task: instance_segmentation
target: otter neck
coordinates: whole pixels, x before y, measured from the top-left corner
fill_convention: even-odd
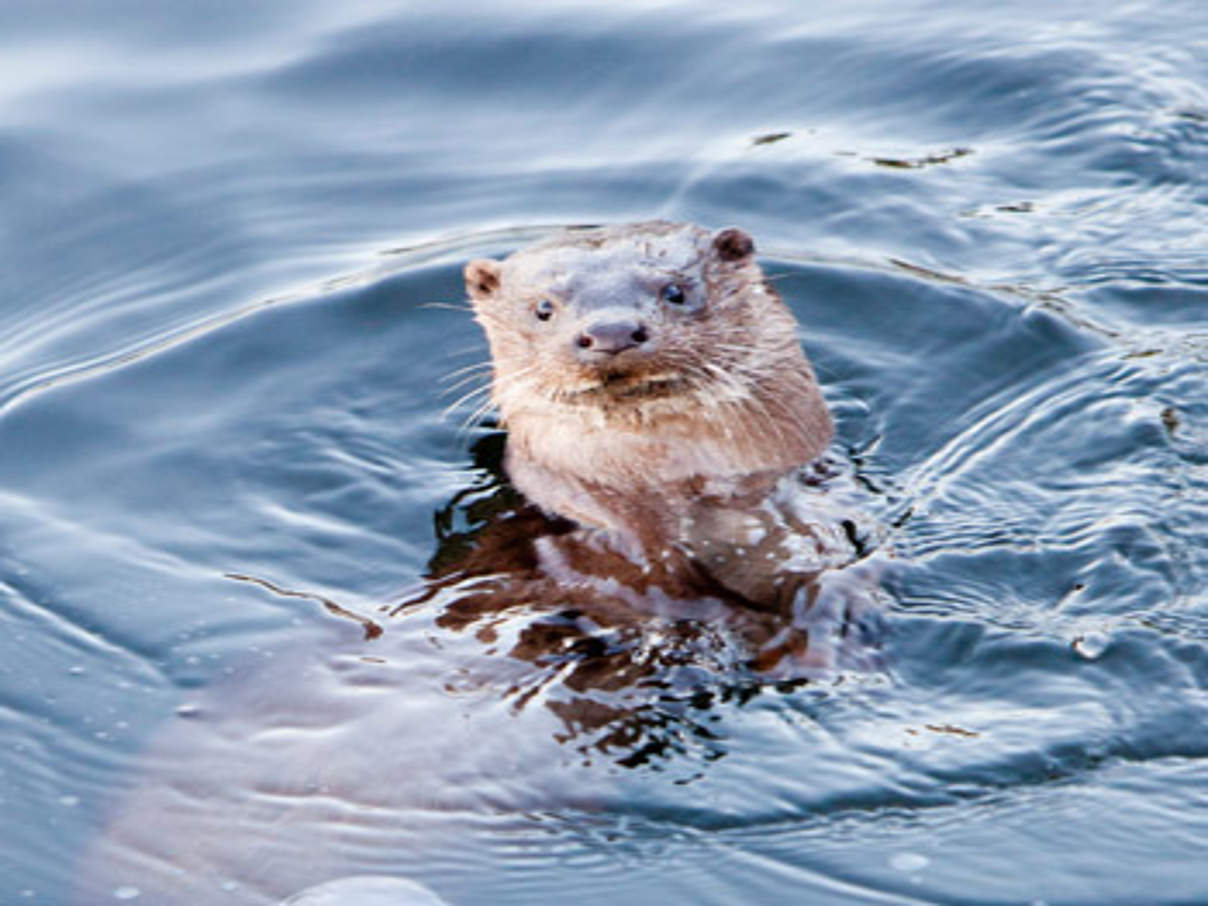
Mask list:
[[[700,407],[663,407],[659,402],[610,410],[599,407],[555,406],[534,407],[504,414],[509,433],[506,467],[513,484],[532,502],[548,512],[586,525],[641,538],[643,546],[674,542],[680,518],[700,494],[748,496],[752,489],[772,485],[782,474],[821,455],[834,433],[826,406],[810,373],[789,371],[778,382],[752,391],[749,399]]]

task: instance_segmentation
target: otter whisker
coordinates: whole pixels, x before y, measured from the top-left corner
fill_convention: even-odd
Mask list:
[[[483,394],[489,394],[485,404],[487,409],[496,403],[499,396],[508,385],[529,374],[532,370],[532,365],[506,376],[496,375],[494,379],[464,394],[445,408],[442,417],[447,417],[450,413],[479,396]],[[481,375],[472,375],[468,378],[465,378],[453,387],[448,388],[448,392],[455,392],[457,386],[472,380],[478,379]]]
[[[453,379],[463,374],[471,372],[487,371],[493,368],[493,362],[488,360],[473,363],[457,368],[443,376],[438,380],[445,382]]]
[[[472,306],[468,303],[430,302],[418,303],[415,307],[419,308],[461,311],[473,311]]]
[[[448,406],[442,412],[442,418],[446,418],[454,411],[466,404],[476,399],[489,393],[491,389],[490,385],[478,387],[471,391],[464,394]]]
[[[451,360],[456,359],[463,359],[467,356],[473,355],[476,361],[480,361],[483,350],[482,344],[468,342],[449,349],[446,353],[446,358]]]
[[[497,372],[492,383],[492,402],[502,410],[508,410],[508,399],[514,397],[522,400],[527,396],[540,394],[539,388],[533,385],[530,379],[538,370],[535,365],[528,365],[517,370]]]
[[[757,392],[767,372],[759,369],[740,369],[736,372],[724,369],[713,363],[706,363],[705,367],[709,376],[729,390],[729,398],[720,402],[719,408],[727,408],[731,410],[730,414],[741,422],[753,418],[765,433],[781,443],[788,442],[787,426],[799,420],[793,412],[763,393]],[[779,412],[771,411],[774,404]]]
[[[475,406],[459,426],[459,434],[467,434],[471,427],[495,407],[502,411],[507,408],[505,400],[507,395],[524,388],[525,381],[535,370],[533,366],[529,366],[504,376],[497,375],[493,382],[480,389],[476,393],[489,391],[489,395]],[[466,395],[471,398],[474,393]]]
[[[440,390],[440,395],[447,396],[450,394],[459,392],[464,387],[469,384],[482,381],[490,376],[482,374],[472,374],[463,377],[451,385]],[[485,386],[490,387],[490,381],[486,380]]]
[[[783,442],[785,438],[783,427],[779,420],[773,417],[767,407],[757,394],[753,393],[751,387],[745,385],[730,374],[712,366],[709,370],[716,375],[723,376],[734,388],[740,388],[741,397],[736,393],[734,398],[725,401],[725,406],[731,410],[731,415],[738,418],[740,422],[747,421],[752,415],[760,428],[768,435],[775,438],[779,442]]]
[[[457,432],[459,437],[464,438],[469,432],[493,407],[493,402],[487,399],[473,410],[460,424]]]

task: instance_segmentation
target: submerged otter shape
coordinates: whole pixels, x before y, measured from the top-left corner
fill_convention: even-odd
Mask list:
[[[754,684],[805,681],[844,669],[877,669],[876,583],[858,510],[863,502],[837,464],[820,458],[832,436],[832,423],[798,341],[796,323],[753,260],[753,243],[743,232],[657,222],[571,232],[498,261],[473,261],[466,267],[467,285],[493,351],[493,397],[508,429],[504,468],[532,506],[495,483],[459,491],[435,521],[441,541],[423,583],[395,607],[365,642],[317,651],[306,645],[202,694],[196,713],[166,730],[79,871],[78,904],[93,904],[126,890],[148,903],[217,904],[440,903],[434,893],[391,874],[428,873],[430,865],[477,858],[463,847],[466,816],[578,813],[606,806],[627,790],[611,767],[595,771],[593,760],[635,769],[688,756],[700,771],[726,750],[713,702],[745,701]],[[497,435],[475,445],[476,465],[487,470],[497,464]]]
[[[755,262],[752,238],[735,228],[713,234],[695,225],[655,221],[568,232],[500,260],[474,260],[465,267],[466,284],[477,319],[485,330],[493,359],[493,400],[509,433],[505,468],[513,484],[537,506],[649,552],[680,539],[700,498],[754,500],[767,493],[781,475],[821,455],[834,434],[831,419],[798,339],[796,321]]]

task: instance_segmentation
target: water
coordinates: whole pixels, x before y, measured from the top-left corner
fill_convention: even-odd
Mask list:
[[[1208,596],[1208,271],[1204,266],[1208,104],[1208,19],[1197,2],[961,4],[748,4],[494,5],[37,3],[9,0],[0,14],[0,743],[0,902],[63,904],[99,846],[167,847],[181,886],[228,884],[241,852],[281,860],[267,903],[339,874],[406,874],[454,903],[1182,903],[1208,900]],[[653,216],[747,228],[795,313],[840,425],[836,447],[874,491],[900,568],[888,582],[886,668],[791,688],[728,689],[725,676],[704,683],[712,697],[641,698],[636,741],[558,719],[559,682],[466,632],[437,626],[441,601],[366,642],[362,627],[323,603],[374,616],[416,582],[436,548],[432,516],[481,479],[438,378],[485,356],[481,335],[458,304],[463,261],[503,253],[560,225]],[[104,878],[84,899],[158,902],[150,884]],[[290,800],[281,790],[306,783],[344,792]],[[637,763],[625,757],[651,740],[663,747]],[[537,696],[519,710],[508,683]]]

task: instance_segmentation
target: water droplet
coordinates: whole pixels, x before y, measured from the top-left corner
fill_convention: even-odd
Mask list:
[[[120,900],[132,900],[137,898],[142,894],[138,888],[130,886],[126,886],[115,889],[113,893],[114,898]]]
[[[929,858],[921,854],[915,853],[900,853],[893,855],[890,859],[890,865],[895,869],[904,872],[915,872],[920,871],[928,866],[930,862]]]
[[[59,803],[66,807],[73,807],[79,804],[80,800],[79,797],[72,795],[64,795],[59,798]]]
[[[1075,638],[1072,644],[1074,651],[1083,658],[1090,660],[1098,659],[1106,650],[1110,643],[1110,638],[1107,634],[1099,632],[1089,632]]]

